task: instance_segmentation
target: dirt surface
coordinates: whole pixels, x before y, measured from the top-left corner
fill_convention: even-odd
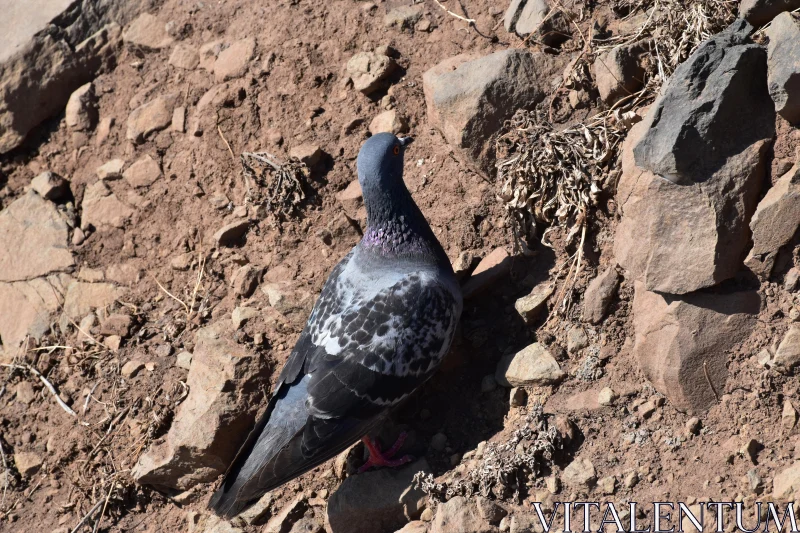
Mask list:
[[[481,0],[465,1],[466,15],[477,20],[474,28],[427,0],[423,17],[431,22],[431,31],[387,29],[382,21],[390,2],[282,0],[269,4],[240,0],[207,3],[166,0],[151,10],[160,21],[174,23],[177,39],[196,48],[214,39],[256,38],[256,57],[245,76],[228,81],[212,104],[196,113],[197,102],[217,83],[203,68],[187,71],[168,65],[170,48],[155,53],[123,48],[116,68],[95,79],[100,118],[115,118],[108,137],[68,131],[62,115],[46,123],[22,148],[0,160],[0,208],[22,195],[33,177],[47,169],[69,178],[77,207],[98,166],[116,157],[132,162],[147,153],[162,165],[164,178],[136,190],[124,180],[110,181],[109,188],[135,211],[128,225],[90,232],[83,244],[75,245],[77,278],[103,277],[127,287],[126,296],[106,311],[127,310],[134,318],[133,332],[116,352],[95,348],[81,332],[50,336],[21,357],[48,377],[79,416],[70,418],[34,375],[4,368],[0,401],[0,443],[7,462],[16,454],[34,450],[46,459],[38,473],[24,477],[11,464],[2,495],[0,531],[71,531],[97,501],[107,502],[97,531],[186,532],[188,511],[202,511],[215,485],[202,485],[191,497],[178,501],[131,480],[130,470],[149,445],[163,438],[183,397],[187,371],[175,365],[176,354],[193,348],[195,331],[203,325],[227,319],[241,301],[265,311],[236,332],[236,340],[280,369],[304,324],[308,308],[286,316],[270,311],[268,297],[260,289],[244,300],[230,286],[235,270],[246,262],[265,270],[264,282],[288,282],[294,290],[317,294],[331,269],[361,237],[334,196],[355,178],[355,158],[372,119],[389,103],[407,117],[415,141],[407,151],[405,181],[453,262],[465,251],[482,258],[498,246],[513,250],[516,244],[494,182],[470,169],[427,122],[421,77],[426,70],[447,57],[467,52],[481,54],[524,44],[501,26],[505,6]],[[782,400],[798,398],[798,381],[757,365],[758,351],[776,342],[788,328],[792,297],[780,284],[793,259],[776,268],[775,282],[758,287],[765,303],[752,336],[730,355],[728,384],[716,406],[700,417],[702,429],[695,435],[685,427],[690,416],[658,401],[655,412],[642,417],[635,407],[657,396],[632,359],[631,283],[624,280],[608,316],[599,326],[580,325],[588,332],[589,346],[567,354],[567,330],[581,323],[577,304],[561,316],[526,325],[515,311],[513,303],[539,283],[555,283],[557,295],[567,274],[561,265],[573,251],[534,246],[531,257],[515,257],[510,275],[479,297],[467,301],[455,346],[439,373],[395,415],[395,423],[411,431],[407,451],[427,458],[437,476],[444,477],[483,441],[504,442],[524,422],[527,407],[509,407],[508,388],[481,393],[481,379],[494,373],[499,358],[538,339],[550,346],[569,376],[560,386],[531,388],[527,405],[543,402],[545,413],[568,414],[581,434],[551,468],[559,473],[574,456],[591,459],[599,477],[617,476],[613,495],[592,488],[592,501],[683,501],[753,497],[745,474],[755,469],[767,488],[776,472],[800,457],[797,434],[781,425]],[[309,142],[325,153],[312,170],[296,217],[257,216],[238,156],[243,152],[266,151],[285,162],[291,149]],[[202,125],[202,136],[165,129],[138,146],[124,138],[129,112],[155,94],[172,94]],[[387,91],[368,97],[343,84],[345,62],[355,53],[382,45],[394,47],[402,68]],[[585,265],[573,290],[576,302],[594,274],[612,263],[615,206],[605,198],[587,239]],[[275,492],[277,511],[300,491],[311,497],[333,493],[340,483],[329,462]],[[214,247],[211,237],[242,206],[256,218],[242,243],[234,247]],[[770,178],[792,158],[798,142],[791,126],[779,122]],[[588,8],[579,26],[585,34],[600,17],[614,27],[617,15],[604,5]],[[524,507],[542,499],[547,472],[530,484],[514,504]],[[586,109],[558,113],[561,125],[582,120],[601,107],[594,103]],[[621,396],[611,407],[595,406],[596,393],[608,385]],[[120,368],[131,359],[153,363],[126,380]],[[582,45],[578,36],[553,52],[576,58]],[[738,452],[749,437],[758,440],[761,448],[753,459]],[[575,501],[586,494],[566,488],[552,499]],[[436,433],[447,435],[446,449],[435,451],[429,444]],[[203,302],[189,317],[178,300]],[[170,262],[187,253],[189,268],[177,271]],[[640,481],[627,488],[622,480],[635,471]],[[309,508],[321,523],[325,507]],[[745,276],[733,283],[758,284]],[[94,518],[79,531],[94,528]],[[465,13],[450,0],[449,9]]]

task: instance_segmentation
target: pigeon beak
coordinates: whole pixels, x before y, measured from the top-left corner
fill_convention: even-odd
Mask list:
[[[400,143],[401,146],[405,147],[412,143],[414,138],[410,137],[399,137],[398,139]]]

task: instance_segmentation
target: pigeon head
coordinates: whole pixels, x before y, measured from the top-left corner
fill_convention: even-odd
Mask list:
[[[358,180],[363,189],[391,189],[398,184],[403,184],[402,178],[405,148],[411,141],[410,137],[399,138],[390,133],[378,133],[367,140],[362,147],[357,157]]]

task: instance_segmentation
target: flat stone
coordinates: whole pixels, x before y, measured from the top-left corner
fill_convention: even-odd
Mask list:
[[[597,478],[595,468],[593,464],[589,459],[583,458],[575,458],[565,469],[563,475],[563,481],[568,485],[575,488],[580,488],[591,487],[595,482]]]
[[[788,373],[792,369],[800,363],[800,327],[796,326],[791,326],[783,338],[776,351],[772,364],[776,369],[784,373]]]
[[[123,172],[123,178],[133,187],[137,188],[150,186],[162,177],[162,172],[158,163],[149,155],[145,155],[134,163],[127,169]]]
[[[187,351],[183,351],[178,353],[176,357],[176,366],[188,370],[190,369],[192,358],[193,357],[191,353]]]
[[[127,126],[126,138],[136,144],[140,144],[144,142],[148,136],[154,132],[162,130],[168,127],[172,121],[172,113],[174,105],[174,99],[160,96],[136,108],[128,117]]]
[[[324,154],[318,145],[307,143],[295,146],[290,151],[290,156],[304,163],[308,168],[315,166],[320,161]]]
[[[27,405],[32,403],[36,398],[36,393],[30,381],[21,381],[15,388],[15,401],[22,403]]]
[[[645,77],[645,71],[640,62],[639,56],[645,51],[639,44],[617,46],[605,53],[598,55],[593,65],[594,75],[598,91],[602,100],[607,104],[611,105],[622,98],[633,94],[642,87]]]
[[[17,470],[23,478],[29,478],[37,473],[41,468],[44,463],[43,459],[39,454],[32,452],[18,452],[14,454],[14,462]]]
[[[54,205],[44,199],[33,190],[12,202],[0,212],[0,250],[8,251],[0,254],[0,282],[11,282],[28,280],[69,269],[74,265],[74,259],[68,248],[68,227]]]
[[[215,80],[219,83],[232,79],[238,78],[244,75],[247,71],[249,64],[255,53],[256,44],[254,38],[246,38],[234,42],[219,53],[214,64],[214,72]]]
[[[91,82],[81,86],[71,94],[67,103],[65,111],[65,121],[68,128],[75,131],[89,131],[97,124],[98,118],[94,86]]]
[[[369,126],[370,133],[374,135],[378,133],[387,132],[397,135],[408,131],[408,123],[405,117],[396,110],[392,109],[381,113],[374,117]]]
[[[271,509],[275,499],[272,493],[268,492],[261,497],[257,502],[246,509],[239,516],[247,525],[260,525],[266,522],[271,514]]]
[[[531,293],[524,297],[516,300],[515,305],[516,312],[522,317],[526,324],[531,324],[540,318],[542,311],[546,310],[546,302],[552,294],[554,290],[554,286],[547,284],[540,284],[532,289]]]
[[[597,485],[598,489],[605,495],[612,495],[616,493],[617,482],[616,477],[612,476],[607,476],[598,480]]]
[[[125,43],[137,46],[147,50],[157,50],[169,47],[174,41],[171,36],[167,33],[165,24],[161,22],[154,16],[148,13],[143,13],[136,18],[125,30],[122,37]]]
[[[73,281],[67,286],[64,303],[64,314],[74,320],[85,316],[95,309],[103,308],[122,298],[126,291],[122,288],[118,287],[111,283],[89,283],[77,281]]]
[[[348,74],[352,79],[354,88],[366,95],[375,91],[384,85],[385,79],[396,70],[397,64],[393,59],[387,56],[373,52],[359,52],[349,59],[346,66],[346,70]]]
[[[0,341],[0,360],[3,352],[16,353],[18,348],[28,336],[38,340],[51,331],[54,316],[62,307],[67,284],[71,281],[71,277],[63,272],[16,282],[0,282]],[[0,261],[2,256],[12,254],[0,254]]]
[[[417,472],[431,472],[424,458],[397,469],[384,469],[374,470],[346,478],[335,492],[330,495],[326,512],[326,529],[333,533],[373,533],[377,531],[395,531],[409,521],[418,518],[425,506],[426,496],[421,490],[414,488],[413,478]]]
[[[181,133],[186,133],[186,108],[182,106],[178,106],[173,110],[173,114],[171,126],[171,130]]]
[[[69,182],[60,176],[50,171],[46,171],[36,176],[31,182],[31,188],[39,194],[43,199],[54,201],[64,199],[70,191]]]
[[[800,460],[785,468],[773,478],[773,489],[772,496],[775,500],[786,501],[791,501],[800,495]]]
[[[600,406],[608,406],[613,404],[617,397],[617,394],[609,387],[603,387],[598,394],[597,400]]]
[[[290,533],[292,526],[292,519],[297,520],[298,516],[304,511],[307,506],[306,498],[304,494],[298,494],[290,503],[286,505],[274,516],[270,520],[262,531],[262,533]]]
[[[561,369],[557,361],[544,346],[538,343],[533,343],[519,352],[505,356],[498,365],[495,375],[496,381],[503,386],[510,387],[545,385],[556,383],[565,377],[565,373]]]
[[[126,162],[122,159],[114,159],[108,161],[96,169],[96,174],[99,179],[104,180],[114,180],[122,178],[122,170]]]
[[[356,214],[363,206],[363,195],[360,183],[355,179],[349,183],[347,187],[341,191],[337,192],[335,195],[336,198],[342,206],[346,214],[352,218],[357,218]]]
[[[462,292],[465,299],[471,298],[481,293],[503,278],[509,273],[512,261],[507,251],[503,248],[497,248],[481,260],[466,283],[462,286]]]
[[[232,246],[239,242],[246,232],[250,225],[248,220],[238,220],[224,226],[215,233],[213,237],[215,242],[222,246]]]
[[[762,303],[757,291],[748,291],[724,293],[697,292],[679,297],[647,291],[642,283],[636,282],[633,304],[635,340],[633,352],[644,374],[658,392],[666,396],[672,406],[681,411],[692,413],[704,412],[715,403],[724,390],[727,377],[727,351],[739,345],[751,332]]]
[[[437,507],[435,516],[430,526],[430,533],[494,533],[495,529],[488,521],[481,517],[475,505],[470,502],[463,496],[456,496],[446,502],[441,504]]]
[[[240,329],[249,319],[257,317],[259,315],[259,311],[256,309],[248,307],[236,307],[233,311],[231,317],[232,322],[235,329]]]
[[[568,353],[575,353],[588,346],[589,342],[588,336],[585,330],[579,326],[572,326],[567,333],[567,349]]]
[[[800,121],[800,23],[791,13],[785,12],[775,18],[765,33],[769,37],[768,52],[768,80],[769,92],[774,102],[776,112],[791,123],[796,124]]]
[[[607,313],[608,307],[615,296],[620,282],[620,277],[616,270],[613,266],[606,269],[590,282],[584,294],[582,317],[583,320],[594,324],[601,322]]]
[[[125,363],[121,368],[120,372],[123,377],[127,379],[132,379],[145,367],[145,363],[142,361],[132,360]]]
[[[547,0],[512,0],[504,18],[504,26],[507,32],[514,32],[521,37],[526,37],[534,32],[538,40],[549,46],[555,46],[569,39],[571,35],[570,17],[559,8],[559,4],[552,4]]]
[[[416,520],[408,523],[400,529],[394,533],[429,533],[428,528],[428,524],[421,520]]]
[[[182,43],[180,43],[175,46],[170,56],[168,63],[174,67],[186,70],[194,70],[200,64],[200,58],[197,50],[189,45]]]
[[[259,282],[260,270],[249,264],[241,267],[236,271],[233,277],[232,284],[235,295],[241,297],[249,297],[254,291]]]
[[[791,430],[797,425],[798,414],[791,401],[785,399],[782,411],[781,422],[783,427],[787,430]]]
[[[228,321],[223,321],[198,331],[191,365],[187,379],[189,394],[177,409],[173,422],[163,442],[154,444],[140,457],[131,474],[136,482],[164,489],[188,490],[197,484],[213,481],[225,471],[255,422],[255,414],[263,399],[260,390],[269,384],[265,382],[267,361],[232,340],[233,333]]]
[[[393,8],[388,11],[384,18],[384,26],[387,28],[396,28],[401,30],[413,28],[416,23],[421,19],[424,10],[424,6],[420,4],[414,5],[401,5]]]
[[[110,227],[122,228],[125,224],[134,214],[134,210],[120,201],[101,180],[85,188],[82,204],[82,223],[87,224],[99,229]]]
[[[501,505],[494,501],[484,497],[479,496],[475,498],[475,503],[479,514],[481,518],[492,524],[498,523],[509,513]]]
[[[130,315],[124,314],[111,314],[104,319],[101,324],[100,333],[103,335],[117,335],[123,338],[128,337],[133,323],[133,319]]]
[[[509,118],[519,109],[530,109],[543,100],[550,88],[550,81],[563,61],[541,53],[533,53],[525,49],[508,49],[481,57],[464,54],[444,60],[424,73],[423,84],[428,118],[433,126],[440,130],[449,144],[462,152],[469,162],[485,173],[492,173],[495,156],[494,140],[505,120]]]

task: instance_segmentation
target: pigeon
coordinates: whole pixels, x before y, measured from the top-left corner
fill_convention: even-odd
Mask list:
[[[433,375],[450,348],[463,306],[461,290],[445,253],[402,179],[405,148],[412,140],[381,132],[367,139],[357,157],[357,169],[367,214],[367,227],[360,242],[334,267],[295,346],[279,376],[267,409],[241,448],[208,506],[220,517],[231,519],[265,494],[344,451],[361,438],[372,456],[361,470],[374,466],[399,466],[411,458],[391,459],[402,441],[383,454],[367,435],[384,421],[389,413]]]

